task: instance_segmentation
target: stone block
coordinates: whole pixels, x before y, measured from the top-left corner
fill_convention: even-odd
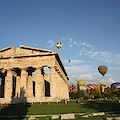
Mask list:
[[[27,120],[35,120],[37,119],[33,116],[32,116]]]
[[[106,120],[113,120],[113,118],[106,118]]]
[[[88,118],[88,115],[84,115],[84,116],[81,117],[83,118]]]
[[[102,116],[106,114],[103,112],[99,112],[101,113],[92,113],[92,116]]]
[[[120,117],[116,117],[113,119],[117,120],[120,120]]]
[[[51,119],[58,119],[59,117],[59,115],[52,115]]]
[[[70,120],[68,119],[73,119],[74,120],[75,119],[75,115],[73,114],[61,114],[61,120],[67,119]]]

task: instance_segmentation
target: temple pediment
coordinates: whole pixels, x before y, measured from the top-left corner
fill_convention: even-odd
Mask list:
[[[20,57],[25,56],[23,57],[28,56],[44,55],[54,54],[57,52],[53,51],[44,49],[42,49],[31,47],[20,45],[21,48],[11,47],[7,47],[3,49],[0,50],[1,54],[0,52],[0,58],[4,58],[15,57]]]

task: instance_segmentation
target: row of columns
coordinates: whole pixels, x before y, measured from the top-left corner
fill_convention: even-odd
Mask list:
[[[16,84],[15,97],[21,98],[32,97],[33,97],[33,79],[32,72],[34,72],[25,68],[22,68],[21,70],[21,74],[18,74],[17,72],[16,80]],[[43,67],[38,67],[40,68],[35,68],[36,72],[35,77],[35,96],[36,98],[40,98],[45,96],[45,89],[44,80],[44,76],[41,71],[42,71]],[[14,70],[8,69],[5,78],[4,94],[4,98],[7,99],[11,99],[13,90],[12,92],[13,83],[12,79],[13,75],[12,77],[12,71]],[[51,97],[56,97],[55,88],[56,84],[57,84],[55,80],[56,79],[55,76],[55,67],[50,67],[50,93]],[[27,73],[28,71],[28,77],[27,75],[26,71]]]

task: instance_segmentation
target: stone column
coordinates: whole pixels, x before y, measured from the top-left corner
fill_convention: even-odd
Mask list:
[[[12,93],[12,85],[13,87],[12,83],[13,85],[12,80],[12,71],[13,70],[9,69],[7,71],[7,76],[5,78],[5,92],[4,96],[5,94],[4,98],[9,101],[10,99],[11,101]]]
[[[26,87],[27,81],[26,70],[27,69],[23,68],[21,70],[21,76],[20,89],[20,97],[22,98],[26,98]]]
[[[33,82],[32,71],[28,71],[28,76],[27,89],[27,97],[33,97]]]
[[[20,98],[20,80],[21,80],[20,76],[17,76],[16,79],[16,91],[15,96],[18,98]]]
[[[50,91],[51,97],[54,97],[52,98],[59,96],[58,94],[57,96],[57,85],[56,78],[57,80],[56,76],[56,72],[55,67],[50,67]]]
[[[42,67],[38,68],[36,68],[35,82],[35,96],[36,98],[40,98],[45,96],[44,89],[44,81],[43,76],[41,71],[42,69]]]

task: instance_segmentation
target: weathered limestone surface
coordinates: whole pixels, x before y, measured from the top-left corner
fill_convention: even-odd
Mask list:
[[[10,100],[12,96],[12,72],[9,68],[9,70],[7,70],[7,76],[5,78],[5,99],[6,99]]]
[[[35,120],[37,119],[33,116],[32,116],[27,120]]]
[[[26,98],[26,86],[27,82],[26,75],[26,69],[21,69],[21,76],[20,89],[20,97],[22,98]]]
[[[51,101],[49,102],[55,101],[59,101],[62,99],[69,99],[68,88],[68,81],[69,79],[66,71],[58,54],[56,51],[52,51],[43,49],[35,48],[21,45],[21,48],[9,47],[0,50],[0,77],[2,82],[1,87],[2,85],[0,92],[0,103],[4,103],[23,102],[40,102]],[[50,69],[50,75],[48,75],[44,68],[46,67]]]
[[[114,117],[112,118],[106,118],[106,120],[120,120],[120,117]]]
[[[33,97],[33,78],[30,74],[28,77],[28,79],[27,84],[28,82],[27,87],[27,97]]]
[[[106,114],[103,112],[99,112],[101,113],[92,113],[92,116],[104,116]]]
[[[44,87],[44,83],[43,76],[41,74],[41,69],[43,68],[39,67],[41,68],[37,68],[36,71],[36,77],[35,75],[36,83],[36,87],[35,92],[36,90],[36,96],[34,97],[39,98],[43,97]]]
[[[71,120],[75,119],[75,115],[73,114],[61,114],[61,120],[71,119]]]
[[[20,79],[21,81],[20,76],[17,76],[16,79],[16,97],[19,98],[20,96]]]
[[[61,116],[58,115],[52,115],[51,119],[57,119]]]

